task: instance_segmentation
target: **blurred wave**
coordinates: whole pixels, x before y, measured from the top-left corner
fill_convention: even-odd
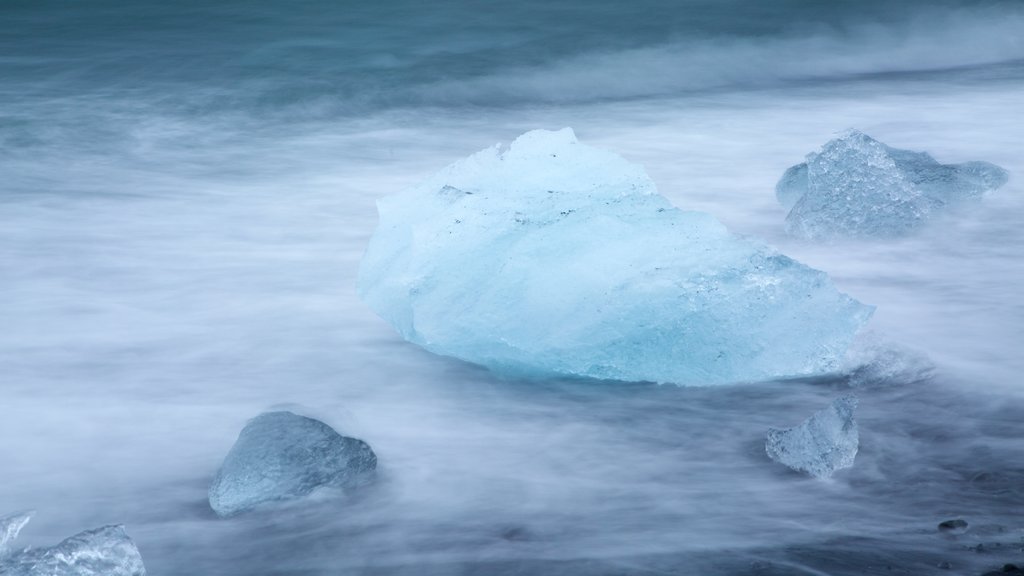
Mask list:
[[[1024,77],[1024,7],[1002,11],[954,11],[932,14],[894,25],[881,23],[861,24],[842,30],[821,26],[775,37],[746,37],[724,36],[692,39],[613,52],[588,53],[537,66],[516,67],[483,77],[439,82],[420,91],[428,102],[467,102],[477,104],[511,104],[517,102],[571,102],[675,95],[712,90],[741,90],[820,81],[833,81],[884,74],[933,72],[969,74],[972,68],[1006,68],[1014,79]]]
[[[872,75],[998,67],[997,75],[1024,76],[1024,6],[1017,2],[917,1],[908,2],[779,0],[772,2],[651,0],[625,4],[608,0],[580,3],[442,1],[431,3],[399,0],[374,3],[322,2],[135,2],[126,4],[102,0],[86,4],[45,0],[41,2],[8,1],[0,9],[0,72],[8,81],[0,87],[0,101],[8,105],[30,97],[38,103],[71,98],[90,106],[90,95],[130,102],[147,101],[173,112],[192,115],[242,111],[266,116],[313,117],[359,114],[384,108],[423,106],[504,106],[663,96],[695,91],[734,90]]]

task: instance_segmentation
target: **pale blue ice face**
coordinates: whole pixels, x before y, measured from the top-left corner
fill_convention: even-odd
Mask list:
[[[285,411],[263,413],[248,423],[226,457],[209,490],[209,503],[219,516],[230,516],[268,502],[297,499],[323,487],[349,488],[367,481],[376,467],[376,455],[364,441],[343,436],[322,422]]]
[[[820,152],[809,154],[807,162],[793,166],[785,172],[775,189],[780,204],[791,210],[786,220],[786,229],[790,234],[809,239],[839,237],[892,237],[907,234],[925,223],[935,211],[966,201],[980,199],[983,194],[1006,184],[1008,173],[996,165],[977,161],[951,165],[940,164],[927,153],[892,148],[856,130],[851,130],[825,144]]]
[[[853,396],[845,396],[836,400],[826,408],[815,413],[800,425],[787,429],[772,429],[767,433],[766,450],[769,457],[795,470],[820,478],[830,478],[837,470],[852,467],[859,447],[859,431],[854,415],[858,400]]]
[[[106,526],[82,532],[66,539],[53,547],[26,548],[16,551],[10,544],[33,515],[30,511],[0,518],[0,575],[13,576],[145,576],[146,572],[139,550],[126,533],[123,526]]]
[[[416,188],[379,201],[380,223],[361,264],[359,287],[365,301],[409,340],[439,354],[457,357],[502,372],[540,376],[565,375],[608,379],[706,385],[816,374],[834,370],[858,328],[870,317],[872,309],[837,291],[824,273],[809,268],[753,240],[734,235],[707,213],[679,211],[658,193],[643,169],[616,155],[580,144],[570,129],[555,132],[535,131],[521,136],[506,150],[489,148],[449,167]]]

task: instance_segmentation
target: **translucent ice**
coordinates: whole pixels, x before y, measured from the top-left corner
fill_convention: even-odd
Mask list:
[[[1008,178],[1007,172],[998,166],[984,162],[970,162],[953,165],[940,164],[926,153],[891,148],[856,130],[851,130],[825,144],[820,152],[808,155],[807,162],[789,168],[776,187],[777,198],[782,205],[790,210],[785,227],[790,234],[806,238],[853,237],[892,237],[906,234],[926,221],[935,211],[947,206],[978,198],[1004,184]]]
[[[845,396],[836,400],[828,407],[814,414],[799,426],[787,429],[770,429],[767,435],[766,450],[769,457],[793,469],[820,478],[830,477],[836,470],[852,467],[859,445],[858,427],[853,415],[858,402],[854,396]]]
[[[8,544],[28,521],[30,514],[22,514],[0,519],[0,555],[0,574],[7,576],[145,576],[146,572],[139,550],[125,532],[123,526],[107,526],[83,532],[67,539],[52,548],[31,548],[18,551],[8,550],[3,553],[3,545]]]
[[[377,459],[371,448],[363,441],[341,435],[323,422],[284,411],[263,413],[247,423],[226,457],[209,490],[209,503],[219,516],[230,516],[267,502],[300,498],[322,487],[346,488],[366,482],[376,467]]]
[[[21,530],[31,519],[33,512],[29,511],[17,513],[0,518],[0,562],[11,553],[10,543],[17,537]]]
[[[614,154],[578,143],[571,129],[525,133],[506,150],[493,146],[450,166],[417,187],[379,201],[380,222],[361,263],[359,289],[364,300],[407,339],[434,352],[480,364],[500,372],[531,376],[568,375],[610,379],[704,385],[821,373],[834,370],[855,333],[873,310],[838,292],[826,276],[749,239],[734,235],[707,213],[679,211],[658,193],[643,169]]]
[[[922,352],[887,340],[872,332],[862,332],[848,350],[842,371],[847,375],[849,385],[855,388],[888,386],[915,383],[930,379],[934,374],[935,366],[928,356]]]
[[[791,209],[807,191],[807,178],[808,166],[805,162],[791,167],[785,172],[776,186],[776,193],[778,201],[782,204],[784,208]]]

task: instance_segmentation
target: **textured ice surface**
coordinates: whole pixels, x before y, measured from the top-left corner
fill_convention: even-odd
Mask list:
[[[906,234],[926,221],[935,211],[947,206],[978,198],[1005,183],[1009,177],[1003,168],[985,162],[970,162],[953,165],[940,164],[926,153],[891,148],[856,130],[851,130],[824,145],[820,152],[808,155],[807,162],[788,169],[776,187],[777,198],[784,207],[791,209],[785,222],[788,233],[806,238],[853,237],[891,237]]]
[[[262,503],[302,497],[321,487],[350,487],[366,482],[376,467],[376,456],[370,447],[361,440],[342,436],[322,422],[285,411],[263,413],[247,423],[226,457],[209,490],[209,503],[219,516],[229,516],[252,508]]]
[[[31,511],[27,511],[13,514],[0,518],[0,568],[4,559],[12,553],[11,542],[16,539],[20,531],[30,520],[33,514]]]
[[[858,402],[854,396],[844,396],[834,401],[830,406],[816,413],[800,425],[789,429],[770,429],[767,435],[766,450],[769,457],[793,469],[821,478],[830,477],[836,470],[852,467],[859,445],[858,427],[853,415]]]
[[[0,574],[7,576],[144,576],[146,572],[139,550],[125,532],[123,526],[107,526],[83,532],[67,539],[52,548],[33,548],[17,551],[9,549],[4,553],[4,549],[28,521],[31,513],[11,516],[0,520]]]
[[[935,365],[925,353],[887,340],[870,331],[861,333],[851,346],[844,361],[844,372],[848,377],[849,385],[856,388],[900,385],[921,382],[929,379],[934,375]]]
[[[777,199],[784,208],[791,209],[807,191],[807,178],[808,166],[805,162],[791,167],[785,172],[776,186],[776,191]]]
[[[834,370],[857,329],[869,318],[872,309],[835,290],[828,277],[752,240],[734,235],[707,213],[679,211],[660,195],[642,168],[614,154],[578,143],[571,129],[524,133],[506,151],[495,145],[450,166],[417,187],[379,201],[380,222],[360,266],[359,291],[364,300],[407,339],[434,352],[481,364],[499,372],[531,376],[570,375],[610,379],[703,385],[813,374]]]

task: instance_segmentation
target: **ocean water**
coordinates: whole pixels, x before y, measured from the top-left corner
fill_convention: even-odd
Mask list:
[[[123,522],[155,575],[935,574],[976,574],[1024,559],[1024,381],[1024,4],[1017,2],[916,1],[436,2],[206,2],[3,0],[0,5],[0,513],[37,509],[20,542],[46,546],[85,528]],[[861,446],[855,465],[828,482],[805,478],[767,459],[762,441],[768,428],[793,426],[851,388],[844,377],[706,388],[570,380],[537,382],[502,379],[471,365],[436,357],[404,342],[354,295],[357,264],[376,222],[375,201],[474,151],[535,128],[573,127],[580,139],[644,165],[662,192],[678,207],[711,212],[735,232],[760,237],[789,255],[830,273],[842,290],[878,308],[863,341],[884,351],[881,372],[905,358],[926,354],[935,368],[896,370],[858,390]],[[784,170],[845,128],[857,128],[894,147],[930,151],[941,163],[984,159],[1009,169],[1011,181],[978,205],[945,215],[916,236],[897,241],[818,244],[785,237],[773,186]],[[216,519],[205,500],[212,476],[246,420],[271,407],[289,407],[370,442],[380,459],[379,483],[347,498],[323,497],[229,520]],[[956,517],[970,522],[964,534],[940,534],[937,523]]]

